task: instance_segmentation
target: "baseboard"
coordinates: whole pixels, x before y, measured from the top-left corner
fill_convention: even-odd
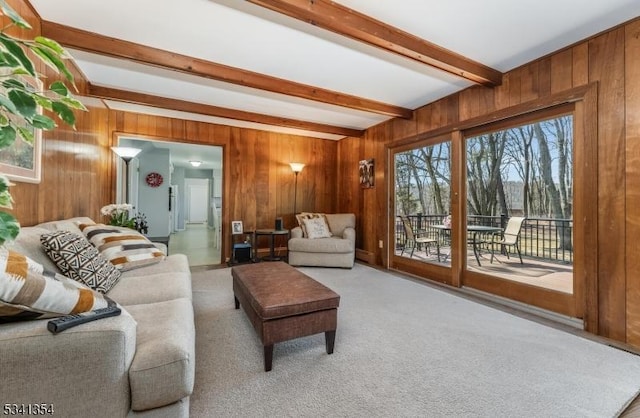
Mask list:
[[[359,249],[356,249],[355,252],[356,252],[355,256],[357,260],[363,261],[369,264],[375,264],[375,254],[372,252]]]

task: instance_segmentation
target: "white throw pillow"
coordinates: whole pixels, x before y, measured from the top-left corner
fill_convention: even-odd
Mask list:
[[[318,218],[305,219],[303,220],[309,239],[326,238],[331,237],[332,235],[326,222],[323,216]]]

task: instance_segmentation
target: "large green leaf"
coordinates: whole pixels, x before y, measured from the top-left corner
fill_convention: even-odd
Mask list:
[[[12,55],[3,51],[0,51],[0,66],[5,67],[18,67],[21,63]]]
[[[17,114],[19,112],[18,111],[13,103],[7,96],[0,94],[0,106],[3,107],[13,114]]]
[[[20,225],[17,221],[15,217],[9,213],[5,212],[0,212],[0,245],[2,245],[6,242],[15,240],[19,233],[20,229]]]
[[[37,104],[35,100],[32,95],[23,91],[14,89],[9,91],[8,96],[11,101],[15,105],[18,112],[22,116],[27,119],[31,119],[36,115],[37,111]]]
[[[33,95],[33,97],[36,101],[38,105],[48,110],[52,110],[52,100],[42,95],[36,94],[38,95]]]
[[[55,121],[49,117],[41,114],[37,114],[31,121],[32,126],[37,129],[48,130],[53,130],[56,126]]]
[[[62,102],[73,109],[81,110],[86,111],[87,111],[87,109],[82,102],[72,97],[66,97],[59,100]]]
[[[22,68],[23,68],[32,76],[36,76],[35,68],[32,62],[26,55],[21,46],[12,38],[3,33],[0,33],[0,44],[2,44],[10,54],[14,56],[21,64]]]
[[[2,82],[2,86],[7,89],[17,88],[18,89],[22,90],[26,90],[27,88],[25,84],[21,81],[19,79],[13,78],[5,78]]]
[[[69,82],[74,83],[74,78],[70,71],[66,67],[63,61],[58,55],[48,48],[42,47],[36,45],[29,48],[42,59],[42,61],[57,72],[62,73],[66,77]]]
[[[52,105],[53,106],[53,110],[64,122],[73,127],[75,126],[75,116],[72,110],[65,104],[61,102],[54,101]]]
[[[69,93],[68,89],[65,84],[59,81],[56,81],[50,85],[49,90],[52,91],[61,96],[66,97],[70,94]]]
[[[67,54],[65,50],[59,43],[54,40],[42,36],[38,36],[34,38],[34,42],[50,49],[60,57],[65,57]]]
[[[15,142],[16,136],[16,132],[14,127],[10,125],[0,127],[0,150],[11,146]]]
[[[5,0],[0,0],[0,8],[4,15],[8,16],[14,24],[19,27],[26,29],[32,29],[28,22],[23,19],[18,13],[7,4]]]
[[[35,137],[34,139],[34,134],[32,130],[27,128],[18,126],[17,129],[19,134],[27,143],[32,144],[33,144]]]

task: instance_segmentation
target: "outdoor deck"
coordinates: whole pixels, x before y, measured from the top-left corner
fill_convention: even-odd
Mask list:
[[[534,258],[523,256],[523,264],[520,264],[517,254],[511,254],[509,259],[503,254],[496,254],[497,261],[490,262],[490,253],[482,250],[480,258],[481,265],[479,266],[470,247],[467,252],[467,265],[469,270],[488,274],[507,279],[566,293],[573,293],[573,266],[569,264],[550,262]],[[448,258],[450,247],[441,248],[441,259],[439,263],[435,247],[432,247],[428,255],[424,248],[415,250],[411,258],[417,260],[446,266],[450,266],[451,260]],[[400,256],[402,248],[396,250],[396,255]],[[403,257],[409,258],[409,253],[404,253]]]

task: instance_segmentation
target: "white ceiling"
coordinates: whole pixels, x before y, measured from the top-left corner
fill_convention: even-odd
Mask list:
[[[414,109],[472,85],[472,82],[419,63],[352,40],[241,0],[183,0],[179,2],[166,0],[30,0],[41,17],[45,20],[128,41],[276,77],[407,108]],[[640,0],[585,0],[460,0],[438,1],[412,0],[338,0],[341,4],[502,72],[509,70],[640,15]],[[74,59],[91,84],[263,114],[356,129],[366,129],[391,117],[239,86],[76,50],[71,50]],[[110,108],[268,130],[336,140],[344,135],[264,125],[223,118],[183,113],[113,101],[105,101]]]

